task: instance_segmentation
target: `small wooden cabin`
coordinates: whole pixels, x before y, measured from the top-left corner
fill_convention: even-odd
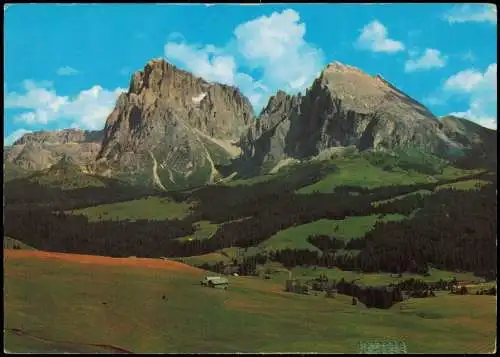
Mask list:
[[[201,282],[202,285],[207,286],[214,288],[220,288],[227,289],[228,285],[229,282],[227,278],[223,277],[215,276],[208,276],[210,277],[205,277]]]

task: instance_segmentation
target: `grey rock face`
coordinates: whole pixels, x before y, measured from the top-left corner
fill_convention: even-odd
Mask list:
[[[230,145],[240,137],[253,118],[253,110],[248,100],[236,88],[219,84],[211,84],[162,60],[153,60],[146,65],[143,71],[137,72],[133,75],[128,93],[122,94],[119,98],[115,108],[106,121],[103,144],[97,159],[102,171],[112,175],[119,173],[128,175],[135,174],[144,175],[146,180],[161,181],[162,185],[167,188],[181,181],[189,181],[198,174],[200,183],[212,181],[216,173],[210,151],[201,138],[202,136],[222,141]]]
[[[386,150],[408,147],[417,147],[436,154],[459,153],[468,148],[478,148],[484,151],[496,151],[496,132],[481,127],[464,119],[449,117],[438,120],[427,108],[399,90],[380,76],[371,76],[356,68],[335,62],[326,67],[304,95],[289,95],[280,90],[272,97],[258,118],[254,118],[252,105],[235,87],[205,81],[162,60],[151,60],[143,69],[132,76],[128,92],[120,95],[112,112],[108,117],[103,131],[91,132],[70,129],[57,132],[42,132],[26,135],[4,150],[4,161],[11,166],[31,170],[44,170],[54,165],[64,157],[88,173],[116,177],[165,189],[177,188],[214,182],[219,174],[215,166],[238,157],[242,169],[256,174],[277,169],[281,163],[318,157],[330,157],[324,154],[344,148]]]
[[[448,139],[452,141],[454,145],[449,148],[450,154],[462,155],[468,151],[467,149],[473,150],[474,154],[479,157],[488,157],[495,161],[497,157],[497,131],[483,127],[465,119],[452,116],[444,116],[440,121],[442,132],[446,135]]]
[[[452,140],[464,147],[470,147],[476,145],[496,146],[497,139],[495,130],[490,129],[483,127],[464,119],[449,115],[442,118],[441,119],[442,132]]]
[[[241,142],[244,159],[262,163],[278,161],[287,158],[307,158],[317,155],[328,148],[354,146],[360,149],[390,150],[396,148],[415,146],[432,153],[440,153],[450,146],[455,144],[442,129],[442,124],[427,108],[396,88],[380,76],[371,76],[356,68],[336,62],[329,65],[313,83],[304,95],[289,96],[282,92],[271,98],[269,103],[257,122],[243,136]]]
[[[25,134],[19,139],[12,144],[15,145],[24,145],[29,143],[54,144],[83,143],[100,143],[103,137],[103,131],[87,131],[76,129],[65,129],[58,131],[43,131]]]
[[[296,120],[298,106],[300,102],[300,96],[291,96],[282,91],[278,91],[276,95],[271,97],[268,104],[254,124],[249,127],[246,134],[241,138],[240,143],[242,150],[242,158],[245,160],[251,159],[254,165],[261,165],[265,162],[275,163],[289,154],[288,143],[286,139],[289,134],[291,123]]]
[[[55,164],[65,156],[69,156],[76,164],[81,166],[84,171],[88,170],[100,150],[103,131],[86,131],[74,129],[64,129],[66,130],[47,132],[38,132],[26,134],[15,142],[10,147],[4,148],[4,161],[17,166],[23,169],[33,171],[44,170]]]

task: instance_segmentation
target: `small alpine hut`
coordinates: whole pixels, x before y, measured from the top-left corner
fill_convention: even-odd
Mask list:
[[[202,280],[202,285],[208,286],[214,288],[228,289],[227,288],[229,283],[227,278],[223,277],[215,276],[211,276],[213,277],[207,277]]]

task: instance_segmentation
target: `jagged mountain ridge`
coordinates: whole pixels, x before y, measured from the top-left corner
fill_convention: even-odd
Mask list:
[[[65,129],[58,131],[43,131],[31,133],[27,133],[13,143],[13,145],[21,145],[31,143],[47,143],[56,144],[79,143],[89,143],[94,142],[101,143],[103,136],[103,130],[92,131],[76,129]]]
[[[354,67],[335,62],[326,67],[305,94],[289,95],[281,91],[271,98],[255,124],[242,138],[241,144],[243,153],[242,161],[250,161],[258,165],[270,167],[282,160],[289,158],[303,159],[315,156],[328,148],[354,146],[361,150],[371,149],[380,150],[389,150],[403,147],[416,147],[435,154],[445,155],[452,150],[464,146],[455,141],[453,131],[438,119],[425,107],[398,89],[378,75],[371,76]]]
[[[44,131],[26,134],[14,142],[11,146],[4,148],[4,163],[8,163],[28,171],[37,171],[47,169],[58,162],[65,156],[71,156],[77,164],[85,170],[89,170],[97,155],[100,149],[103,136],[103,131],[87,131],[76,129],[65,129],[58,131]]]
[[[304,94],[290,95],[282,91],[277,92],[255,120],[250,102],[237,88],[205,81],[162,60],[152,60],[141,70],[132,75],[128,92],[120,95],[113,111],[108,117],[103,131],[91,132],[68,130],[56,133],[45,132],[26,135],[15,143],[4,156],[4,161],[32,170],[42,170],[54,164],[65,154],[75,157],[76,165],[88,160],[87,172],[167,189],[214,182],[218,177],[217,164],[225,164],[238,157],[237,163],[253,167],[255,175],[270,170],[281,162],[308,159],[337,148],[352,147],[359,149],[390,150],[403,147],[417,147],[428,152],[444,155],[480,145],[484,142],[495,143],[482,146],[484,150],[496,149],[496,133],[464,119],[437,118],[425,107],[398,89],[379,75],[371,76],[356,68],[336,62],[327,66]],[[74,150],[75,145],[91,145],[87,150]]]

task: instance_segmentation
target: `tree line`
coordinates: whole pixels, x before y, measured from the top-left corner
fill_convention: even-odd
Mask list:
[[[109,200],[99,189],[77,190],[65,192],[62,199],[46,207],[28,204],[12,198],[21,197],[20,188],[13,193],[7,190],[7,204],[5,210],[5,234],[20,239],[27,244],[42,250],[115,256],[176,257],[199,255],[230,247],[248,247],[257,245],[283,229],[323,219],[343,219],[349,216],[361,216],[373,214],[398,213],[407,215],[418,210],[414,217],[398,222],[378,223],[371,232],[359,239],[352,240],[345,245],[344,249],[361,251],[356,255],[340,255],[335,253],[343,244],[334,237],[304,237],[322,250],[322,254],[298,250],[286,250],[270,257],[288,266],[303,265],[337,266],[346,270],[408,272],[426,273],[429,262],[443,269],[460,269],[486,274],[496,274],[496,185],[488,185],[476,191],[441,190],[429,196],[412,195],[372,207],[372,202],[379,201],[423,189],[432,189],[445,183],[455,182],[464,178],[424,184],[382,187],[371,189],[343,186],[328,194],[297,195],[293,191],[313,179],[319,179],[327,171],[317,171],[317,167],[312,167],[284,183],[278,180],[240,187],[206,186],[191,192],[178,192],[161,194],[179,200],[189,197],[197,203],[192,214],[182,220],[151,221],[147,220],[90,222],[84,217],[54,212],[54,208],[82,204],[86,200]],[[208,220],[221,225],[210,239],[183,242],[175,239],[195,233],[193,224],[201,220]],[[123,199],[143,194],[138,192],[127,193],[118,189],[111,195],[111,199]],[[480,173],[470,178],[488,177],[496,182],[496,174]],[[43,195],[34,199],[45,199]]]

